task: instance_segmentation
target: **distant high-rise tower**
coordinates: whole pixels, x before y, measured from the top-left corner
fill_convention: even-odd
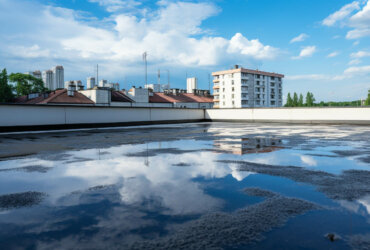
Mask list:
[[[34,76],[36,78],[41,79],[42,77],[41,76],[41,72],[38,70],[34,71],[30,71],[25,73],[26,74]]]
[[[53,73],[53,84],[55,89],[59,89],[64,88],[64,70],[63,66],[57,66],[52,69]]]
[[[46,70],[42,72],[42,79],[44,83],[44,85],[47,89],[52,90],[56,89],[54,88],[54,84],[53,77],[54,79],[53,72],[52,70]]]
[[[90,89],[94,87],[95,85],[96,87],[96,82],[95,77],[88,77],[87,80],[87,89]]]
[[[187,78],[187,93],[193,93],[193,90],[196,89],[197,89],[197,78],[193,77],[194,78]]]

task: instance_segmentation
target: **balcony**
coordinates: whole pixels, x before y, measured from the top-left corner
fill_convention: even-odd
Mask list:
[[[216,85],[215,86],[214,84],[213,89],[219,89],[220,87],[218,84]]]

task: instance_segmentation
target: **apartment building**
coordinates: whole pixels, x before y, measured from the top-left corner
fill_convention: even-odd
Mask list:
[[[191,77],[193,78],[187,78],[187,93],[193,93],[194,90],[198,88],[198,82],[196,77]]]
[[[47,89],[51,90],[55,90],[54,85],[53,77],[54,79],[53,71],[51,70],[46,70],[42,72],[42,79],[44,83],[44,85]]]
[[[64,70],[63,66],[59,65],[52,68],[53,76],[53,86],[55,88],[51,90],[58,89],[63,89],[64,87]]]
[[[282,79],[285,75],[274,73],[242,68],[237,65],[232,69],[212,73],[214,86],[213,88],[214,102],[214,108],[234,108],[257,107],[282,107]]]
[[[97,86],[95,77],[88,77],[87,80],[87,89],[91,89],[95,87],[96,86]]]

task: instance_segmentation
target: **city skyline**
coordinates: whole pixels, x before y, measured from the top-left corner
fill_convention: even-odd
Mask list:
[[[246,68],[256,69],[284,74],[284,99],[288,92],[314,92],[317,101],[365,99],[370,83],[370,42],[370,1],[301,1],[297,2],[283,1],[276,2],[266,1],[159,1],[155,3],[148,1],[111,1],[107,0],[57,1],[49,1],[47,5],[39,1],[18,1],[0,0],[0,19],[8,24],[1,27],[0,67],[5,67],[11,72],[22,72],[48,68],[52,65],[63,65],[65,69],[65,79],[82,79],[85,84],[86,77],[95,75],[94,68],[98,62],[100,79],[108,79],[112,82],[119,82],[122,88],[128,88],[132,85],[144,85],[144,68],[141,55],[144,51],[148,51],[148,83],[157,83],[157,70],[171,70],[171,86],[184,89],[186,82],[186,76],[199,78],[199,88],[208,89],[208,74],[239,64]],[[165,75],[162,83],[168,82]]]

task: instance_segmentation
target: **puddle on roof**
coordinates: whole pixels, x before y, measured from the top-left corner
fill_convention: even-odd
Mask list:
[[[177,125],[145,126],[133,128],[104,129],[95,134],[84,131],[32,134],[33,141],[22,140],[22,134],[1,135],[0,153],[3,157],[0,163],[0,249],[26,248],[33,249],[92,249],[96,248],[153,249],[201,248],[244,249],[331,248],[340,249],[359,248],[369,243],[370,223],[370,164],[366,161],[370,154],[370,128],[363,126],[311,126],[274,124],[203,123]],[[37,145],[55,144],[50,151]],[[24,156],[16,156],[19,148],[24,152]],[[332,242],[327,234],[334,234]]]

